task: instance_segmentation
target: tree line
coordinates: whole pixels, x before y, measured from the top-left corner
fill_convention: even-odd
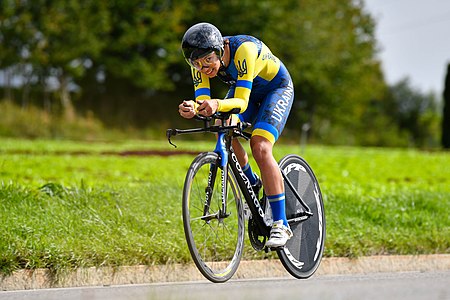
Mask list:
[[[249,34],[263,40],[288,68],[294,81],[296,99],[285,133],[294,136],[306,133],[311,141],[339,144],[421,146],[435,145],[440,131],[437,97],[414,89],[407,79],[389,87],[385,82],[377,56],[378,46],[374,37],[375,21],[365,8],[363,1],[345,0],[288,0],[284,1],[264,0],[195,1],[191,0],[98,0],[94,1],[64,0],[2,0],[0,4],[0,70],[3,75],[2,96],[23,106],[34,105],[54,113],[62,113],[68,120],[79,114],[92,113],[109,127],[163,128],[172,124],[184,124],[177,114],[177,105],[181,100],[193,98],[193,89],[189,71],[180,51],[180,41],[186,29],[196,22],[209,22],[215,24],[224,35]],[[212,85],[214,97],[224,97],[227,87],[215,80]]]

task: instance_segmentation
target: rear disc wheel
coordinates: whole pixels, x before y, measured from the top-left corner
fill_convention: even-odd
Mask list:
[[[279,165],[281,170],[292,184],[295,190],[309,207],[313,215],[305,220],[294,220],[306,210],[300,203],[286,182],[285,183],[286,215],[294,235],[287,243],[285,247],[277,250],[278,255],[283,265],[290,274],[297,278],[302,279],[310,277],[316,271],[320,264],[324,248],[326,223],[322,196],[318,182],[312,170],[305,160],[296,155],[288,155],[280,161]]]

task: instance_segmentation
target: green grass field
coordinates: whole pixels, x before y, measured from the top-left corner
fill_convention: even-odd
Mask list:
[[[109,143],[91,143],[59,141],[0,139],[0,229],[2,236],[0,243],[0,272],[7,274],[22,268],[48,268],[56,272],[60,272],[80,267],[192,262],[183,234],[181,214],[181,194],[185,173],[194,155],[154,156],[123,155],[125,151],[157,150],[162,151],[207,151],[213,148],[212,140],[206,142],[177,140],[178,150],[163,141],[128,141]],[[276,145],[276,159],[288,153],[300,153],[310,164],[318,177],[324,197],[327,225],[325,256],[358,256],[384,254],[415,254],[450,253],[450,153],[438,152],[424,152],[413,150],[308,146],[302,154],[300,146]],[[267,254],[254,251],[247,242],[243,259],[263,259]]]

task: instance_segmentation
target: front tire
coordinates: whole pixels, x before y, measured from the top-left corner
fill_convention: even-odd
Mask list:
[[[182,205],[184,230],[187,243],[192,257],[198,269],[208,280],[218,283],[227,281],[233,276],[237,269],[242,255],[244,240],[244,227],[245,227],[241,193],[235,178],[230,169],[228,175],[226,206],[226,213],[221,215],[222,203],[222,190],[221,177],[222,169],[217,167],[220,161],[218,154],[213,152],[206,152],[198,155],[192,163],[187,173],[184,186]],[[210,178],[215,178],[209,205],[205,212],[206,191]],[[215,170],[216,174],[211,174],[210,170]]]

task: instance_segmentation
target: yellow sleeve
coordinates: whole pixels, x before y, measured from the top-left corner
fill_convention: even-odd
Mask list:
[[[207,100],[211,99],[209,78],[196,69],[191,67],[191,72],[193,80],[195,96],[195,100]]]
[[[245,111],[248,105],[254,77],[255,77],[255,66],[258,56],[257,46],[252,42],[244,42],[237,50],[234,59],[234,63],[236,66],[238,73],[238,77],[236,83],[235,93],[234,98],[219,100],[219,106],[218,110],[225,112],[237,107],[241,109],[241,113]]]

